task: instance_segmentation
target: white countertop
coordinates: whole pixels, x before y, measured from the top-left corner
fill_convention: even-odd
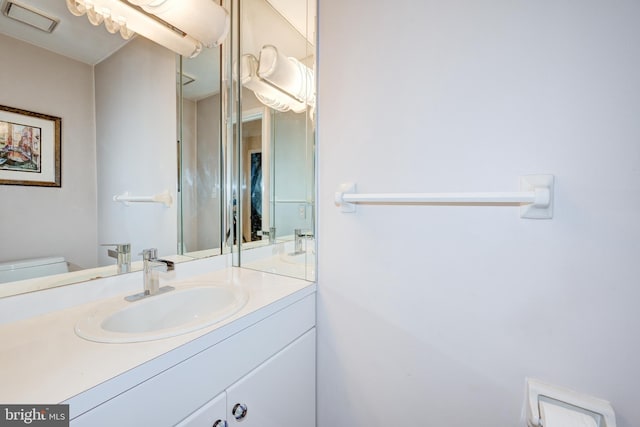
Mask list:
[[[256,270],[293,277],[302,278],[311,281],[315,281],[316,276],[315,253],[315,240],[311,239],[304,239],[303,253],[295,254],[294,249],[295,244],[293,240],[282,241],[275,245],[266,245],[262,247],[256,247],[243,253],[242,263],[243,267]]]
[[[6,404],[17,403],[60,403],[75,398],[83,410],[99,403],[107,391],[116,393],[125,390],[141,381],[234,334],[278,310],[315,292],[315,284],[307,281],[240,268],[230,267],[221,270],[163,283],[177,287],[194,282],[210,281],[242,287],[250,293],[248,304],[236,314],[214,325],[183,335],[149,342],[118,344],[97,343],[82,339],[75,334],[74,325],[81,318],[105,301],[99,300],[0,325],[0,402]],[[94,391],[79,397],[78,395],[90,389]],[[121,298],[132,292],[116,296]]]

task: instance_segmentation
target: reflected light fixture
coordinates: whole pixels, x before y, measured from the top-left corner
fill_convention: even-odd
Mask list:
[[[277,50],[275,46],[267,45],[261,49],[259,58],[258,77],[292,97],[300,102],[307,104],[311,106],[315,103],[314,82],[314,72],[295,58],[285,56]]]
[[[119,33],[124,39],[128,39],[136,33],[186,57],[196,57],[204,47],[210,48],[218,46],[227,36],[230,24],[229,14],[225,9],[211,0],[131,0],[127,1],[113,0],[66,0],[69,11],[76,16],[86,15],[90,22],[97,26],[104,23],[106,29],[112,34]]]
[[[307,105],[313,108],[315,104],[314,72],[294,57],[287,57],[277,51],[273,45],[266,45],[261,49],[258,60],[254,55],[246,54],[241,57],[240,68],[240,81],[243,86],[253,91],[258,100],[267,106],[281,112],[290,111],[298,113],[302,112],[306,109]]]
[[[253,91],[258,100],[267,106],[281,112],[285,112],[290,110],[299,113],[305,110],[306,104],[299,101],[280,91],[276,88],[259,78],[257,73],[258,67],[258,60],[254,55],[246,54],[241,57],[240,68],[240,81],[243,86]]]

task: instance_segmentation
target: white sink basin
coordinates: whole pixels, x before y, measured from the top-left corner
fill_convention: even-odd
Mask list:
[[[120,297],[106,302],[76,324],[75,331],[78,336],[91,341],[110,343],[124,343],[148,341],[166,338],[191,332],[214,324],[231,316],[240,310],[248,300],[248,293],[234,286],[205,284],[192,284],[158,295],[149,297],[131,303]]]

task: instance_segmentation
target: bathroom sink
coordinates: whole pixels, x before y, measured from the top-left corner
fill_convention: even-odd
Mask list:
[[[210,326],[231,316],[243,308],[248,300],[248,292],[233,286],[212,284],[190,284],[160,295],[151,296],[135,302],[129,302],[119,298],[106,302],[98,307],[86,317],[77,322],[74,330],[78,336],[91,341],[110,343],[124,343],[150,341],[180,335]]]

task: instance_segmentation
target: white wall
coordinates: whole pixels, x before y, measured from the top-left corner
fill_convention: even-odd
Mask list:
[[[290,112],[282,113],[277,112],[272,116],[273,152],[275,165],[273,169],[274,181],[274,193],[271,198],[273,204],[274,222],[278,236],[290,236],[294,234],[294,230],[313,231],[313,218],[311,214],[313,208],[311,194],[313,186],[313,156],[314,144],[313,137],[308,130],[307,114]]]
[[[183,184],[181,187],[182,209],[182,243],[184,251],[192,251],[198,249],[198,208],[197,189],[198,185],[197,172],[197,104],[195,101],[184,99],[182,104],[183,110],[181,150],[182,148],[182,180]]]
[[[220,101],[219,95],[215,94],[197,101],[184,100],[183,107],[182,169],[183,225],[183,244],[186,252],[197,251],[221,247],[220,233],[221,209],[220,184],[220,109],[219,105]]]
[[[319,207],[318,400],[319,426],[519,426],[525,376],[536,377],[610,400],[617,412],[619,427],[640,426],[637,381],[640,376],[639,302],[640,204],[640,25],[640,3],[634,0],[452,1],[319,1]],[[359,206],[357,214],[343,214],[332,204],[333,193],[340,182],[354,180],[362,192],[515,191],[519,174],[552,173],[557,177],[556,210],[553,220],[522,220],[515,207]]]
[[[213,95],[197,102],[197,204],[198,250],[220,248],[221,244],[220,229],[221,217],[220,148],[220,95]]]
[[[93,100],[93,67],[0,34],[0,50],[3,64],[0,68],[0,104],[8,106],[62,118],[61,173],[62,186],[58,188],[0,185],[0,262],[19,259],[46,256],[64,256],[69,263],[85,268],[96,266],[96,252],[86,250],[97,246],[96,177],[95,126]]]
[[[138,203],[128,206],[112,201],[113,196],[127,191],[136,196],[148,196],[169,190],[175,199],[177,186],[176,111],[176,73],[175,54],[141,37],[137,37],[113,55],[95,67],[96,95],[98,174],[98,233],[99,243],[132,243],[132,259],[141,259],[138,255],[145,248],[157,248],[159,256],[177,253],[177,211],[175,204],[170,208],[158,203]],[[110,262],[104,247],[99,256],[102,265]]]

